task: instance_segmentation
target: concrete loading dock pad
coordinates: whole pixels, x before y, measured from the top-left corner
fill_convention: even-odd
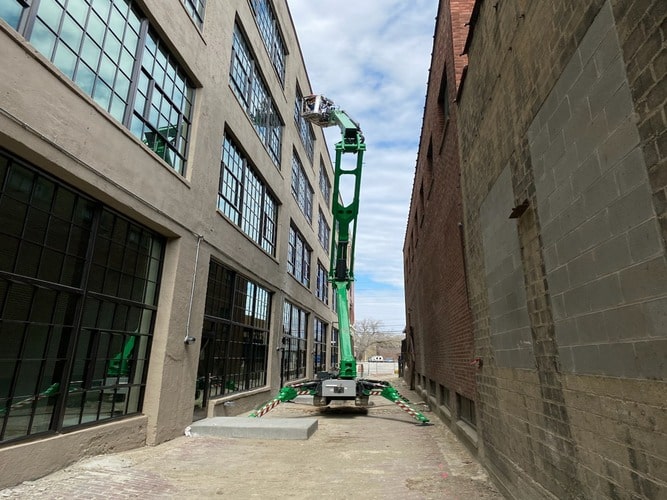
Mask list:
[[[288,418],[260,418],[238,417],[215,417],[194,422],[189,429],[189,435],[194,436],[203,436],[263,439],[283,439],[306,440],[318,429],[318,420],[314,418],[304,418],[300,419]]]

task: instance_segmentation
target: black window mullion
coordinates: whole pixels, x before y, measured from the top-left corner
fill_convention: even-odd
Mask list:
[[[74,359],[78,340],[80,335],[84,309],[88,294],[88,282],[92,265],[94,249],[94,243],[97,237],[102,209],[99,204],[94,211],[86,256],[83,264],[84,268],[82,273],[81,282],[82,293],[78,300],[74,316],[74,323],[72,326],[72,334],[70,338],[65,359],[66,359],[62,374],[62,378],[60,382],[60,394],[55,406],[52,422],[53,429],[60,432],[63,428],[70,382],[74,366]]]

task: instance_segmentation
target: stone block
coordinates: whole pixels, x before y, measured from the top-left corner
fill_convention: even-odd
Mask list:
[[[215,417],[205,419],[192,423],[190,427],[191,434],[195,436],[204,436],[282,440],[306,440],[317,430],[318,422],[316,418],[300,418],[296,419],[286,418],[276,418],[266,417],[262,418],[240,417]]]
[[[626,234],[622,234],[598,245],[594,250],[594,263],[593,268],[597,276],[603,276],[621,269],[627,267],[632,264],[632,259]]]
[[[667,266],[664,255],[639,264],[620,271],[620,282],[626,300],[631,301],[654,298],[667,295]]]
[[[657,337],[667,337],[667,297],[663,297],[658,299],[645,302],[641,305],[643,316],[646,320],[647,326],[646,331],[648,336]]]
[[[620,234],[640,225],[649,219],[655,217],[655,212],[652,203],[650,190],[648,184],[641,184],[628,194],[614,201],[608,208],[610,221],[612,222],[611,229],[614,234]]]
[[[592,311],[597,311],[610,308],[622,303],[624,299],[622,288],[617,275],[614,274],[603,277],[584,286],[585,293],[589,296],[589,303]]]
[[[641,304],[633,304],[610,309],[603,312],[603,322],[609,341],[622,341],[622,340],[645,338],[648,326],[646,322],[646,316]]]

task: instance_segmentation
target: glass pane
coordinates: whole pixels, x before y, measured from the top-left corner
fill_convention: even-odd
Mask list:
[[[95,41],[89,37],[85,36],[82,48],[81,55],[82,59],[86,62],[87,65],[96,70],[98,66],[101,53],[101,49]]]
[[[88,4],[83,0],[69,0],[67,6],[67,10],[70,15],[82,26],[86,23],[85,22],[89,8]]]
[[[123,15],[119,13],[119,12],[114,4],[114,8],[111,9],[111,13],[109,21],[109,27],[111,30],[117,37],[122,38],[126,21]]]
[[[119,121],[123,121],[124,111],[125,113],[126,104],[124,100],[116,94],[114,94],[109,111],[111,115]]]
[[[51,396],[44,396],[46,397],[41,397],[37,400],[30,432],[33,434],[46,431],[51,428],[55,406],[56,397]]]
[[[61,38],[74,51],[78,52],[80,46],[81,40],[83,33],[83,29],[68,15],[66,15],[63,22],[61,32]]]
[[[110,88],[100,80],[98,80],[93,96],[94,100],[101,106],[106,110],[109,106],[109,102],[111,98],[112,92]]]
[[[55,32],[58,32],[60,23],[63,13],[62,7],[54,0],[41,0],[39,6],[38,17]],[[34,29],[32,37],[34,39]]]
[[[6,196],[0,198],[0,233],[7,235],[13,235],[20,237],[22,233],[25,218],[28,212],[28,208],[26,204],[18,202]]]
[[[106,25],[96,14],[92,14],[89,19],[86,31],[88,36],[93,40],[100,46],[103,44],[104,36],[106,29]]]
[[[120,55],[121,49],[121,44],[119,40],[111,33],[109,33],[105,40],[104,47],[105,52],[114,63],[118,61]]]
[[[106,82],[108,86],[112,86],[114,81],[115,75],[117,68],[112,60],[105,54],[102,59],[99,69],[99,76]]]
[[[121,53],[119,64],[120,68],[127,77],[131,76],[135,58],[134,60],[133,52],[131,53],[124,48]]]
[[[23,10],[23,6],[18,3],[18,0],[6,0],[0,4],[0,18],[4,19],[7,23],[15,29],[18,29],[18,25]]]
[[[91,95],[93,91],[93,88],[95,80],[95,73],[84,63],[80,61],[76,76],[75,82],[86,94]]]
[[[93,9],[102,19],[106,21],[108,19],[109,11],[111,4],[110,0],[92,0],[92,5]]]
[[[73,76],[77,59],[76,54],[63,43],[59,43],[57,47],[55,55],[53,59],[54,64],[71,79]]]
[[[64,255],[60,252],[48,248],[44,248],[42,254],[42,259],[39,270],[38,278],[42,279],[46,281],[55,283],[60,281],[60,275],[64,260]]]

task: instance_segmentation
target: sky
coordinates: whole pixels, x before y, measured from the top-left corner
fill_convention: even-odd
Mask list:
[[[325,95],[360,124],[367,145],[362,172],[360,204],[357,226],[355,258],[355,320],[379,321],[383,332],[400,334],[405,326],[403,259],[403,246],[422,122],[438,2],[433,0],[288,0],[313,92]],[[334,144],[340,140],[340,130],[336,127],[324,129],[332,159]]]

